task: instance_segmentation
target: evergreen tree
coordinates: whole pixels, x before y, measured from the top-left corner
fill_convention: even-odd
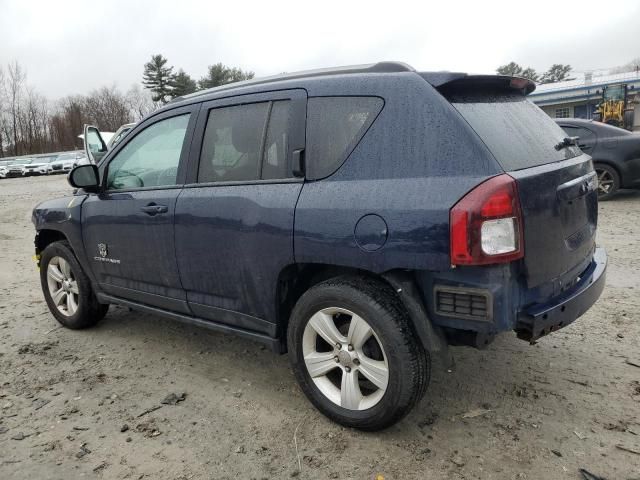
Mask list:
[[[534,69],[530,67],[524,68],[515,62],[513,61],[509,63],[501,66],[496,69],[496,72],[501,75],[513,76],[517,76],[521,77],[526,78],[534,82],[538,82],[539,78],[538,74]]]
[[[515,76],[519,76],[523,73],[523,68],[517,63],[512,61],[509,64],[503,65],[497,68],[496,71],[499,75]]]
[[[250,79],[254,77],[254,72],[248,71],[246,72],[236,67],[230,68],[221,63],[208,66],[208,71],[206,76],[201,78],[198,83],[200,89],[204,89],[211,88],[230,83]]]
[[[543,74],[539,82],[542,84],[554,83],[563,81],[574,80],[574,78],[569,78],[569,75],[572,69],[571,65],[557,64],[553,64],[548,71]]]
[[[522,71],[520,75],[521,76],[530,80],[536,83],[539,81],[539,76],[537,72],[533,68],[529,67],[528,67]]]
[[[184,72],[184,70],[180,69],[177,74],[173,75],[170,82],[170,85],[172,89],[171,94],[173,98],[182,96],[187,95],[193,93],[197,90],[197,85],[195,80],[191,76]]]
[[[152,98],[154,102],[166,103],[172,96],[172,86],[171,86],[173,66],[166,66],[168,60],[160,54],[156,55],[152,55],[151,61],[144,64],[143,82],[143,86],[152,92]]]

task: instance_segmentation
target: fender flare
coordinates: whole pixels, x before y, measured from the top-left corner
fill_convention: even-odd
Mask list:
[[[441,327],[433,324],[430,319],[419,291],[414,280],[409,272],[405,271],[392,271],[381,275],[394,289],[408,312],[417,334],[425,348],[432,354],[438,356],[447,370],[453,368],[453,358],[449,349],[447,340]]]

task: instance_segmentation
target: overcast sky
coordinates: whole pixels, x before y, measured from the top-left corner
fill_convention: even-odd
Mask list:
[[[451,70],[490,74],[501,64],[512,60],[543,71],[553,63],[568,63],[579,71],[617,66],[640,56],[640,1],[520,1],[498,2],[486,0],[428,2],[328,0],[278,2],[237,0],[210,1],[172,0],[138,1],[102,0],[98,2],[55,0],[40,1],[18,0],[0,0],[0,66],[16,59],[27,70],[29,84],[52,99],[71,94],[86,93],[95,88],[115,84],[123,90],[140,81],[144,64],[153,53],[162,53],[176,69],[182,68],[197,79],[205,73],[207,65],[219,62],[253,71],[259,76],[304,69],[392,60],[404,61],[421,70]]]

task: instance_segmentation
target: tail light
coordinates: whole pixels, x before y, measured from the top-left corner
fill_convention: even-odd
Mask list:
[[[515,180],[506,173],[485,181],[465,195],[450,211],[450,249],[452,265],[482,265],[508,262],[524,257],[522,214]]]

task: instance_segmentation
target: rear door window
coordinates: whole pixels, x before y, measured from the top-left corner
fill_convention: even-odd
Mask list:
[[[362,138],[383,107],[384,101],[378,97],[316,97],[308,99],[307,108],[307,143],[306,147],[307,179],[319,179],[329,176],[339,168]]]
[[[211,110],[207,122],[201,153],[198,176],[198,181],[202,183],[226,181],[246,181],[259,179],[261,146],[264,129],[266,124],[269,106],[268,102],[220,108]]]
[[[520,95],[490,94],[486,93],[470,94],[457,93],[447,97],[448,99],[484,142],[505,171],[513,171],[559,161],[581,155],[579,147],[568,147],[558,150],[554,147],[568,135],[545,113],[538,107]]]
[[[264,155],[261,178],[266,179],[279,179],[288,177],[288,164],[287,160],[289,148],[289,126],[291,114],[291,110],[290,101],[277,101],[272,103],[269,124],[267,131],[264,149]]]
[[[568,136],[573,137],[579,137],[579,143],[582,144],[591,145],[595,144],[596,140],[596,136],[592,131],[582,127],[577,127],[573,126],[563,125],[562,128]]]
[[[198,174],[198,183],[249,181],[289,178],[288,154],[289,150],[290,100],[265,102],[212,109],[208,117],[201,152]]]

